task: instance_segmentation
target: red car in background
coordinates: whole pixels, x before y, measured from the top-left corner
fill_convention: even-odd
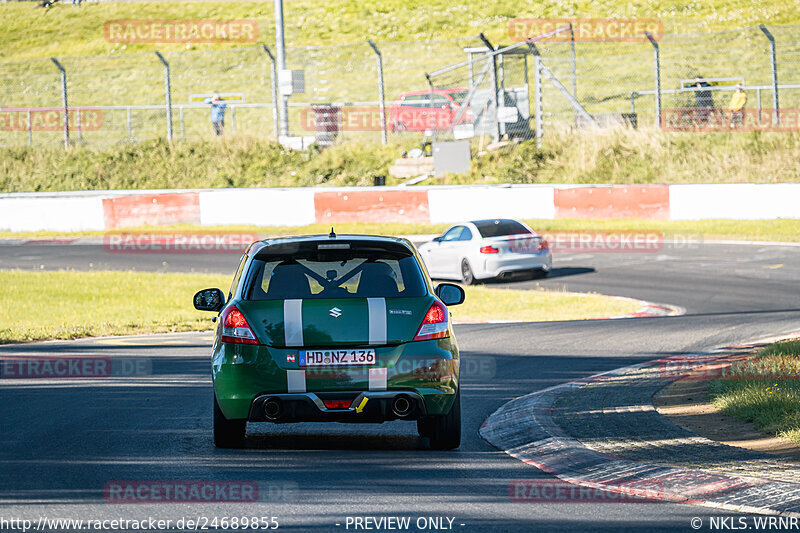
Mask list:
[[[389,117],[389,127],[391,131],[396,132],[408,131],[421,132],[428,130],[445,130],[449,128],[456,116],[464,99],[468,93],[468,89],[458,88],[450,89],[434,89],[432,95],[430,90],[420,90],[403,93],[391,106]],[[468,107],[459,119],[459,124],[471,123],[473,119],[471,111]]]

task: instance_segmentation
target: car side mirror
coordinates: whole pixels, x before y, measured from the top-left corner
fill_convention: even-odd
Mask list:
[[[432,239],[433,242],[437,242],[437,243],[442,241],[443,240],[443,236],[438,236]]]
[[[440,283],[435,289],[435,293],[446,306],[458,305],[464,302],[465,296],[464,290],[458,285],[447,283]]]
[[[217,312],[223,309],[225,300],[224,292],[217,288],[210,288],[199,291],[194,295],[193,302],[195,309],[203,311],[208,311]]]

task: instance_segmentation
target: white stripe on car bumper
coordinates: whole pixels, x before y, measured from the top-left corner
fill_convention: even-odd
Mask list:
[[[386,302],[384,298],[367,298],[368,307],[369,345],[386,345],[387,339]]]
[[[387,388],[387,368],[369,368],[369,391],[385,391]]]
[[[296,346],[303,346],[303,330],[302,307],[302,299],[289,299],[284,301],[284,319],[285,341],[285,346],[289,347]]]
[[[287,393],[302,393],[306,392],[306,381],[305,370],[287,370]]]

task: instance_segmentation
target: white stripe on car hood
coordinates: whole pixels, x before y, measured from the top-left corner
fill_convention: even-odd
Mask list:
[[[369,345],[384,345],[387,341],[387,336],[386,303],[384,298],[367,298],[368,310]]]
[[[289,299],[284,301],[284,317],[285,347],[299,346],[303,346],[303,330],[302,307],[302,299]]]

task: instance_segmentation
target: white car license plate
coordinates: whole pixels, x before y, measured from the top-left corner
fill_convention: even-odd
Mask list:
[[[367,349],[331,349],[303,350],[299,352],[299,365],[307,367],[314,366],[360,365],[372,365],[376,364],[376,357],[374,349],[371,348]]]
[[[510,248],[513,253],[534,254],[539,252],[539,240],[536,238],[524,238],[522,239],[518,239],[512,242]]]

